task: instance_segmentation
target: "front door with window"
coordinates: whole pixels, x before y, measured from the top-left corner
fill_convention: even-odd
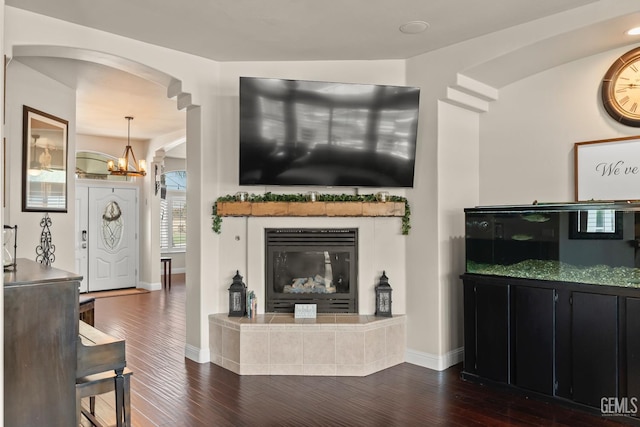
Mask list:
[[[137,210],[136,189],[132,188],[90,187],[86,189],[79,188],[77,192],[80,206],[85,198],[88,204],[85,208],[78,206],[79,212],[84,209],[88,212],[86,228],[79,224],[79,254],[83,248],[88,252],[84,255],[87,265],[87,284],[81,287],[81,291],[96,291],[135,287],[137,283]],[[77,258],[80,263],[83,257],[78,254]]]

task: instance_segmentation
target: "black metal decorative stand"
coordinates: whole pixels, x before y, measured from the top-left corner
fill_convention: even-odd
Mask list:
[[[51,265],[55,260],[55,245],[52,244],[52,240],[50,228],[52,224],[52,220],[46,212],[40,223],[42,230],[40,238],[40,245],[36,249],[36,261],[42,264]]]

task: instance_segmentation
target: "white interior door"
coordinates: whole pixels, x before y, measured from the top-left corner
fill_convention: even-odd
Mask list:
[[[130,188],[112,188],[90,187],[88,195],[88,288],[90,292],[95,291],[136,287],[137,283],[137,249],[138,213],[136,189]]]

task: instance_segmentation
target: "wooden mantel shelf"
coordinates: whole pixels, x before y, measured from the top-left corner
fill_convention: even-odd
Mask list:
[[[277,217],[281,216],[298,217],[320,216],[337,217],[403,217],[405,213],[405,202],[373,202],[351,201],[333,201],[329,202],[319,201],[315,202],[305,201],[281,201],[249,202],[231,201],[231,202],[217,202],[217,216],[262,216]]]

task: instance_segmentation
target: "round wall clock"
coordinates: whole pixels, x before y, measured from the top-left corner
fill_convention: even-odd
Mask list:
[[[601,95],[604,106],[609,115],[619,122],[626,125],[636,127],[640,127],[640,47],[627,52],[617,59],[611,66],[605,75],[602,81],[602,86]]]

